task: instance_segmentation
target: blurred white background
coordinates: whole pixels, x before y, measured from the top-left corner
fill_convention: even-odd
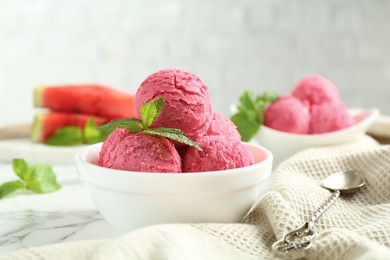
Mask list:
[[[168,0],[164,1],[152,0],[139,1],[123,0],[0,0],[0,124],[5,124],[31,121],[34,113],[32,102],[32,88],[39,85],[97,82],[133,92],[148,75],[162,68],[180,68],[198,75],[209,87],[215,110],[229,115],[229,105],[238,101],[239,96],[244,89],[250,89],[259,94],[266,90],[275,90],[281,93],[288,93],[297,81],[304,76],[313,73],[323,74],[337,85],[346,104],[353,107],[379,107],[384,114],[390,114],[390,0],[298,0],[294,1],[272,0]]]

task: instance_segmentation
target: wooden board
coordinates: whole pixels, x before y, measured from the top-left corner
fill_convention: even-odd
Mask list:
[[[31,124],[16,124],[18,125],[13,125],[2,127],[0,127],[0,140],[9,139],[28,138],[31,130]]]

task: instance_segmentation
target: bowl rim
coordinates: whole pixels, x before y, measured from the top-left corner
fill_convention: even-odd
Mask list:
[[[92,153],[95,160],[100,148],[100,144],[91,145],[79,151],[76,155],[76,168],[80,180],[89,186],[114,192],[129,193],[137,195],[144,195],[159,196],[185,194],[191,196],[198,196],[200,192],[205,195],[210,193],[214,194],[219,193],[225,193],[248,188],[259,184],[269,179],[272,173],[273,156],[271,152],[262,146],[254,144],[246,144],[256,149],[260,149],[266,156],[263,160],[252,165],[234,169],[204,172],[184,173],[161,173],[139,172],[112,169],[103,167],[86,161],[89,151]]]
[[[245,145],[257,149],[261,149],[266,155],[265,159],[257,163],[251,165],[238,168],[224,170],[201,172],[172,173],[146,172],[141,172],[122,170],[115,169],[103,167],[86,161],[86,157],[87,153],[92,150],[96,149],[100,149],[103,143],[99,143],[87,146],[79,150],[75,155],[76,165],[80,164],[97,169],[104,172],[104,174],[112,174],[128,176],[135,175],[138,177],[141,176],[152,176],[160,178],[156,176],[165,176],[161,178],[193,178],[193,176],[203,176],[228,175],[243,174],[245,171],[258,168],[259,166],[270,163],[272,164],[273,154],[268,149],[263,146],[256,144],[245,142],[241,142]]]
[[[354,116],[358,115],[358,113],[366,113],[369,115],[362,120],[348,127],[335,131],[325,133],[317,134],[307,134],[291,133],[282,131],[266,126],[262,124],[258,133],[257,132],[257,136],[263,129],[276,135],[295,137],[293,138],[311,139],[324,138],[336,136],[350,132],[352,132],[357,129],[367,127],[379,116],[380,112],[379,108],[371,108],[349,108],[350,113]]]

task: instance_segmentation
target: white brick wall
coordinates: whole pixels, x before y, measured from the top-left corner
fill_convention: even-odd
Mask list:
[[[259,93],[270,88],[286,94],[297,80],[310,73],[319,73],[325,75],[337,84],[346,103],[350,106],[368,107],[377,106],[386,114],[390,114],[390,1],[378,0],[298,0],[294,1],[272,0],[244,0],[240,1],[226,0],[165,0],[0,0],[0,124],[30,121],[33,115],[31,96],[33,86],[44,84],[98,82],[134,92],[145,77],[159,69],[172,67],[185,69],[199,75],[210,88],[215,110],[229,115],[229,104],[237,102],[240,93],[247,88]]]

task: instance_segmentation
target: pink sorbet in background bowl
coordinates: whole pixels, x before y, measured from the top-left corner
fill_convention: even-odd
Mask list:
[[[357,121],[349,112],[347,107],[341,102],[335,101],[336,102],[324,103],[320,104],[311,106],[311,113],[310,128],[309,132],[312,134],[317,134],[333,132],[339,130],[352,126]]]
[[[274,129],[291,133],[303,134],[307,134],[309,132],[310,116],[310,111],[308,107],[303,104],[300,100],[291,95],[287,95],[279,98],[274,102],[268,106],[264,113],[265,120],[264,125],[268,126]]]
[[[368,109],[352,109],[348,110],[353,122],[354,123],[341,129],[325,133],[311,134],[298,134],[281,131],[262,125],[254,140],[271,151],[274,156],[274,165],[275,167],[294,154],[302,150],[309,148],[321,146],[328,146],[342,144],[358,140],[359,138],[363,136],[379,115],[379,110],[376,108],[372,108]],[[328,119],[322,117],[320,123],[326,125],[334,126],[338,124],[334,122],[329,124]],[[336,117],[344,115],[337,114]]]
[[[341,101],[339,92],[335,84],[326,78],[320,75],[310,75],[300,79],[293,89],[290,95],[281,96],[267,107],[264,112],[265,121],[255,137],[255,140],[268,149],[274,154],[274,167],[283,161],[300,150],[313,147],[335,145],[350,142],[356,140],[364,134],[379,115],[379,110],[374,108],[370,109],[349,111],[347,107]]]
[[[334,84],[328,79],[320,75],[310,75],[301,79],[295,86],[292,92],[292,95],[301,101],[308,106],[331,102],[335,102],[340,101],[340,95],[338,90],[335,84]]]
[[[171,174],[151,172],[126,171],[101,167],[98,162],[102,144],[91,145],[79,151],[76,157],[76,164],[79,177],[88,187],[97,208],[104,218],[113,225],[126,231],[150,225],[168,223],[232,223],[240,221],[247,213],[251,207],[264,193],[270,189],[270,179],[273,157],[271,152],[261,146],[246,143],[242,143],[254,158],[254,164],[239,168],[215,171]]]

